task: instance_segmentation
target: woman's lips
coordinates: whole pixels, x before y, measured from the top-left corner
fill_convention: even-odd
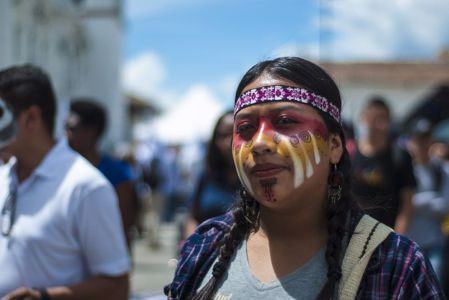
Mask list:
[[[258,164],[253,167],[250,172],[253,176],[264,178],[262,177],[270,177],[275,175],[287,169],[286,168],[286,167],[281,165],[273,164],[269,163],[271,164]]]

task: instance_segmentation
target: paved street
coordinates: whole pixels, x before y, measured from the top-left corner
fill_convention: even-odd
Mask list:
[[[174,267],[170,268],[168,265],[168,260],[175,258],[175,252],[176,228],[174,224],[162,225],[160,229],[160,239],[161,243],[159,248],[150,247],[148,239],[145,237],[134,242],[133,257],[134,255],[134,266],[131,278],[132,299],[159,299],[159,297],[153,297],[156,295],[163,295],[163,286],[171,281],[174,270]],[[166,299],[166,297],[161,297],[160,299]]]

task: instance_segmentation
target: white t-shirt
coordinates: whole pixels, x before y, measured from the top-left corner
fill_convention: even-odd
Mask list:
[[[92,276],[100,274],[114,276],[127,273],[130,268],[130,262],[122,227],[117,198],[113,188],[101,174],[86,160],[69,148],[67,141],[63,139],[55,145],[29,177],[18,185],[15,219],[10,235],[6,237],[0,234],[0,297],[21,286],[32,287],[46,287],[77,284]],[[9,163],[0,167],[0,210],[2,209],[9,192],[9,185],[15,174],[15,159],[11,159]]]

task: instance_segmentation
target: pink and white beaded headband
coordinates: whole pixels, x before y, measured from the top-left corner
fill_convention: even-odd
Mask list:
[[[310,105],[330,115],[337,123],[341,123],[341,118],[339,109],[332,103],[324,97],[315,94],[307,89],[295,87],[275,85],[276,86],[266,86],[249,90],[240,95],[234,106],[234,116],[243,108],[256,104],[268,102],[283,101],[288,101],[297,102]]]

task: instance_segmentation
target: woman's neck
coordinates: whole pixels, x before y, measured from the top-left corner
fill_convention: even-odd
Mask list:
[[[256,233],[263,237],[265,237],[269,240],[297,241],[298,243],[302,243],[306,241],[312,242],[313,241],[318,244],[324,244],[327,238],[327,221],[324,215],[319,215],[313,214],[308,211],[293,213],[282,213],[261,208],[260,219],[260,226]]]
[[[327,239],[327,223],[324,216],[318,217],[312,214],[281,214],[278,212],[272,212],[262,208],[260,216],[260,228],[249,236],[247,244],[247,254],[249,266],[256,278],[263,282],[269,282],[275,279],[289,274],[299,267],[303,265],[308,261],[321,249],[325,247]]]

